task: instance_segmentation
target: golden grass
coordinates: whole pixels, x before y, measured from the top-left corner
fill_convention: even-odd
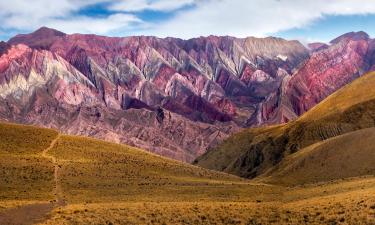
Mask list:
[[[240,201],[222,202],[218,200],[214,201],[179,202],[114,202],[108,203],[74,204],[54,210],[51,219],[42,224],[371,224],[375,222],[375,201],[373,197],[375,193],[375,178],[363,178],[328,184],[323,184],[315,186],[294,188],[287,191],[270,202],[252,202]]]
[[[53,164],[47,159],[41,156],[41,152],[48,147],[50,143],[58,133],[54,130],[38,128],[32,126],[16,125],[14,124],[0,123],[0,196],[1,201],[7,200],[32,201],[46,200],[52,199],[53,179]]]
[[[57,136],[58,132],[54,130],[48,129],[38,128],[31,126],[20,125],[4,123],[0,123],[0,154],[5,154],[9,153],[13,155],[16,154],[34,154],[39,153],[49,146],[50,142]]]
[[[375,205],[374,199],[370,197],[375,195],[375,177],[341,180],[336,182],[298,186],[291,188],[281,186],[265,184],[260,181],[249,181],[230,175],[213,171],[168,159],[127,146],[114,144],[93,139],[60,135],[56,141],[48,135],[42,135],[34,143],[45,143],[44,147],[48,148],[47,157],[43,155],[40,147],[36,150],[24,147],[15,148],[29,150],[5,151],[1,152],[0,203],[0,216],[12,207],[48,202],[54,200],[54,162],[59,166],[58,181],[66,205],[61,205],[42,220],[37,218],[43,224],[261,224],[300,224],[306,222],[320,224],[339,222],[350,223],[357,221],[368,224],[373,222]],[[24,130],[22,126],[15,126],[11,128]],[[21,212],[13,211],[19,215],[26,211],[24,207]],[[25,136],[25,140],[33,138]],[[35,205],[34,210],[39,210]]]
[[[1,159],[0,162],[0,200],[41,200],[52,199],[53,179],[53,165],[49,160],[36,156],[17,156],[19,155],[12,156],[0,154]]]
[[[375,174],[375,149],[374,145],[375,135],[375,127],[352,132],[342,135],[314,144],[286,157],[283,161],[267,172],[263,175],[259,177],[263,182],[290,185],[313,183],[332,180],[366,175],[371,174]]]
[[[274,193],[276,188],[270,186],[258,184],[251,184],[247,181],[231,175],[207,170],[202,168],[168,159],[129,147],[86,138],[67,136],[62,136],[50,153],[54,155],[61,166],[60,180],[66,201],[70,203],[89,202],[105,202],[112,201],[114,196],[120,201],[207,201],[214,199],[223,201],[237,199],[242,199],[256,201],[254,193]]]

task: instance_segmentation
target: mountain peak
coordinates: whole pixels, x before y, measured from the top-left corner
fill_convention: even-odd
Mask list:
[[[51,28],[43,26],[44,27],[41,27],[32,33],[32,34],[36,35],[34,34],[50,35],[52,34],[56,36],[65,36],[66,34],[58,30]]]
[[[336,44],[344,40],[349,40],[347,39],[354,40],[368,40],[370,38],[368,34],[366,32],[362,31],[357,31],[359,32],[350,32],[342,35],[336,38],[329,43],[334,44]]]
[[[53,42],[57,39],[62,37],[66,35],[66,34],[60,31],[50,28],[46,27],[42,27],[37,30],[29,34],[21,34],[17,35],[9,40],[8,43],[9,44],[13,45],[18,44],[23,44],[27,45],[32,48],[41,49],[48,49]]]

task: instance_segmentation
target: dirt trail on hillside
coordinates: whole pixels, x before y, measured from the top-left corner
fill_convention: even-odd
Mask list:
[[[34,204],[27,205],[9,209],[4,211],[0,215],[0,224],[15,225],[29,225],[42,222],[47,219],[47,215],[56,207],[64,206],[65,202],[63,196],[62,190],[59,179],[59,172],[61,168],[58,164],[56,157],[47,154],[54,147],[61,136],[59,133],[54,140],[50,144],[42,153],[42,156],[46,158],[51,160],[54,165],[54,188],[55,202],[48,203]]]
[[[53,162],[54,166],[54,182],[55,186],[54,189],[54,193],[56,197],[56,204],[59,206],[61,206],[65,204],[63,197],[62,189],[59,180],[59,176],[60,164],[59,166],[56,157],[52,156],[53,155],[48,155],[48,151],[49,151],[55,146],[61,135],[62,134],[58,134],[56,138],[52,141],[49,147],[47,148],[42,152],[42,156],[49,159]]]

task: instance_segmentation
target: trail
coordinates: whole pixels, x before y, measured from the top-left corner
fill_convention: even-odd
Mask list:
[[[32,204],[10,209],[3,211],[0,215],[0,224],[15,225],[29,225],[42,222],[46,219],[47,215],[56,207],[64,206],[65,203],[59,177],[59,173],[60,167],[57,160],[54,156],[48,154],[48,152],[54,148],[57,142],[60,138],[61,134],[59,133],[46,149],[44,149],[41,155],[45,158],[51,160],[54,165],[54,188],[55,202],[38,204]]]
[[[63,197],[62,189],[59,180],[59,173],[60,167],[58,164],[56,157],[52,156],[53,155],[48,155],[48,152],[54,147],[61,136],[61,134],[59,133],[56,138],[52,141],[49,147],[47,148],[42,152],[42,156],[51,160],[54,165],[54,185],[55,183],[54,190],[54,194],[56,197],[55,201],[58,206],[61,206],[65,204]]]

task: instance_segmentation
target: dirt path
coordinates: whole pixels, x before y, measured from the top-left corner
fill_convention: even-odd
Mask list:
[[[3,211],[0,215],[0,224],[13,225],[29,225],[37,223],[42,222],[46,219],[46,217],[55,207],[64,206],[65,202],[63,196],[62,190],[59,179],[59,173],[60,167],[55,156],[49,155],[48,156],[48,152],[55,146],[61,135],[59,133],[54,140],[50,143],[49,147],[42,152],[42,156],[46,158],[51,160],[54,165],[54,188],[55,202],[39,204],[32,204],[10,209]]]
[[[49,147],[47,148],[42,152],[42,156],[49,159],[53,162],[54,166],[54,185],[55,183],[54,190],[54,194],[56,197],[55,202],[56,200],[57,205],[60,206],[64,205],[65,203],[63,199],[63,195],[61,186],[59,180],[59,176],[60,164],[59,166],[56,157],[52,156],[53,155],[48,155],[48,151],[50,151],[55,145],[59,139],[61,135],[62,134],[58,134],[56,138],[52,141]]]

